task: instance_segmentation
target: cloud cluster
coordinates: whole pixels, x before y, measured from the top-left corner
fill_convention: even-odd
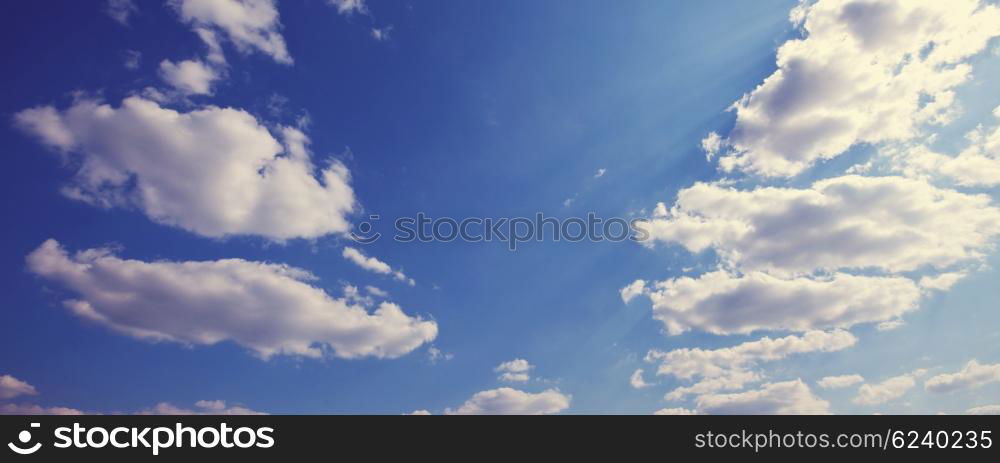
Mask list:
[[[71,255],[55,240],[48,240],[27,257],[28,269],[35,274],[64,286],[79,296],[63,303],[74,315],[135,338],[153,341],[168,341],[196,345],[210,345],[230,340],[266,358],[277,354],[316,357],[328,352],[340,358],[376,357],[381,358],[399,357],[434,339],[437,334],[437,323],[406,315],[397,304],[383,302],[371,313],[363,306],[329,296],[325,291],[309,284],[315,277],[303,270],[284,265],[229,259],[215,261],[151,262],[121,259],[107,249],[84,250]]]
[[[754,368],[762,363],[777,361],[796,354],[839,351],[853,346],[858,340],[847,331],[810,331],[801,336],[792,335],[775,339],[767,337],[726,348],[715,349],[683,348],[665,352],[651,350],[646,357],[647,362],[660,362],[657,375],[670,375],[682,380],[697,380],[693,385],[675,389],[666,395],[667,400],[680,400],[689,395],[702,395],[724,390],[739,390],[747,384],[760,381],[764,376]]]
[[[930,378],[925,382],[925,389],[930,392],[941,393],[949,392],[980,387],[987,384],[1000,382],[1000,363],[996,364],[981,364],[973,359],[968,362],[960,371],[954,373],[937,375]]]
[[[79,415],[83,413],[75,409],[64,407],[44,407],[33,404],[20,404],[9,403],[5,404],[0,404],[0,415]],[[0,400],[4,400],[11,399],[22,396],[33,396],[38,394],[37,388],[26,382],[9,375],[0,375]]]
[[[286,43],[280,31],[282,26],[274,0],[169,0],[169,4],[176,10],[182,21],[190,25],[208,47],[213,61],[218,61],[221,57],[219,44],[221,36],[232,43],[241,53],[260,52],[283,64],[292,64],[293,60],[287,49]]]
[[[194,409],[182,408],[166,402],[162,402],[148,409],[140,411],[138,414],[143,415],[226,415],[232,416],[239,415],[266,415],[266,413],[255,411],[242,406],[227,406],[226,401],[216,400],[202,400],[195,403]]]
[[[68,197],[107,207],[137,207],[155,222],[178,227],[204,236],[257,235],[276,240],[317,237],[332,233],[345,233],[350,227],[346,216],[356,208],[348,169],[338,161],[317,169],[308,148],[309,137],[294,127],[280,127],[281,141],[250,114],[242,110],[210,106],[185,113],[162,107],[156,102],[135,96],[126,98],[118,108],[92,100],[79,100],[63,111],[47,105],[21,111],[15,115],[16,126],[38,137],[44,144],[69,155],[79,167],[72,183],[63,189]]]
[[[478,392],[455,410],[448,409],[445,413],[459,415],[540,415],[557,413],[569,407],[572,398],[554,389],[549,389],[539,393],[531,393],[507,387],[494,389]]]
[[[920,134],[921,126],[949,122],[955,110],[955,88],[971,79],[970,57],[984,50],[990,39],[1000,34],[995,25],[1000,21],[1000,7],[975,0],[940,1],[934,0],[823,0],[801,4],[791,15],[793,22],[801,27],[803,38],[785,42],[777,51],[777,70],[732,106],[736,114],[736,125],[725,140],[706,142],[706,147],[719,151],[722,143],[726,150],[719,163],[724,170],[738,169],[768,176],[794,176],[820,160],[834,158],[856,144],[908,140]]]
[[[917,378],[925,374],[926,370],[916,370],[916,371],[890,378],[875,384],[863,384],[858,390],[857,396],[853,399],[854,403],[861,405],[875,405],[880,404],[894,400],[902,396],[911,389],[915,387]]]
[[[24,395],[36,395],[37,391],[33,386],[10,375],[0,375],[0,399],[8,399]]]
[[[800,380],[764,384],[761,389],[729,394],[707,394],[698,397],[696,401],[698,413],[716,415],[821,415],[830,414],[829,403],[814,395],[808,386]]]
[[[856,340],[844,331],[860,324],[875,324],[880,331],[904,326],[903,318],[931,291],[945,291],[982,264],[1000,236],[1000,210],[988,195],[958,191],[932,183],[943,177],[962,187],[1000,185],[1000,129],[978,128],[968,136],[970,146],[955,158],[934,153],[918,145],[933,140],[927,129],[950,122],[957,114],[956,89],[972,78],[971,59],[1000,34],[1000,7],[992,3],[968,0],[944,3],[933,0],[818,0],[800,3],[789,16],[803,36],[784,43],[777,52],[777,70],[732,106],[737,120],[729,134],[710,133],[700,144],[710,162],[717,158],[722,171],[742,174],[737,178],[697,184],[681,190],[672,206],[659,202],[644,227],[652,242],[678,244],[694,254],[711,251],[718,268],[696,276],[681,276],[659,281],[636,280],[619,290],[626,303],[641,296],[651,301],[653,315],[671,336],[692,330],[721,335],[749,334],[760,331],[808,333],[802,338],[790,337],[804,352],[816,351],[803,338],[843,333],[845,342],[828,350],[842,349]],[[679,349],[668,353],[650,352],[647,359],[664,361],[658,373],[696,382],[668,393],[668,401],[696,395],[694,412],[824,412],[829,408],[800,381],[773,383],[757,391],[723,394],[762,380],[755,363],[768,361],[765,338],[726,350]],[[860,144],[877,145],[889,161],[891,176],[861,176],[873,169],[874,161],[851,168],[846,175],[812,181],[781,182],[771,179],[760,187],[734,186],[766,177],[795,177],[821,161],[837,157]],[[921,370],[859,387],[856,404],[881,404],[902,396],[915,386]],[[989,367],[971,364],[961,372],[928,382],[928,390],[968,387],[990,378]],[[864,382],[859,375],[822,378],[820,388],[843,388]]]
[[[669,210],[663,205],[645,226],[652,240],[677,243],[694,253],[712,248],[725,268],[693,278],[683,277],[652,283],[639,280],[620,290],[624,301],[643,294],[652,300],[654,317],[662,321],[671,335],[694,328],[717,334],[748,333],[758,330],[804,331],[813,329],[846,328],[859,323],[891,322],[917,307],[925,289],[946,289],[964,275],[962,268],[977,264],[993,249],[1000,230],[1000,211],[987,195],[970,194],[936,187],[922,180],[899,177],[866,177],[851,175],[818,181],[804,189],[767,187],[741,191],[718,183],[699,183],[680,192],[676,204]],[[900,272],[928,272],[919,285]],[[867,271],[866,276],[847,273]]]

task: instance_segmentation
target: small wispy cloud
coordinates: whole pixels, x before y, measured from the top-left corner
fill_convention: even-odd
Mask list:
[[[415,280],[406,276],[401,270],[393,269],[389,264],[374,257],[367,256],[358,249],[351,247],[345,247],[342,253],[343,257],[357,265],[363,269],[377,274],[390,275],[398,281],[402,281],[410,286],[415,286]]]

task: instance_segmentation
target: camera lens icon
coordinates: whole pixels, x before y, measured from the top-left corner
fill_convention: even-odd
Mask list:
[[[12,442],[8,443],[9,448],[16,453],[23,455],[31,454],[37,451],[43,445],[39,442],[32,446],[26,448],[22,448],[18,445]],[[23,445],[27,446],[32,439],[32,433],[28,430],[21,430],[18,435],[18,441]],[[40,423],[30,423],[30,428],[40,428]]]

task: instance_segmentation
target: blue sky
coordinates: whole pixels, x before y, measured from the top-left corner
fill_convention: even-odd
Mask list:
[[[965,135],[981,124],[988,140],[999,100],[998,19],[991,3],[966,15],[985,31],[982,42],[946,36],[951,30],[922,32],[960,52],[926,74],[968,65],[971,74],[954,84],[916,78],[924,92],[956,94],[937,122],[906,112],[916,123],[899,130],[865,119],[875,110],[858,108],[860,128],[844,149],[831,148],[797,172],[781,171],[779,160],[809,151],[804,142],[790,155],[767,144],[786,135],[775,121],[758,133],[745,128],[763,95],[737,110],[731,107],[777,72],[776,51],[788,40],[810,36],[788,18],[798,1],[725,2],[465,1],[275,2],[276,19],[261,26],[265,43],[239,39],[232,22],[185,8],[185,3],[272,7],[270,0],[210,2],[69,2],[18,2],[2,17],[4,84],[0,89],[0,138],[8,167],[0,172],[3,215],[0,276],[6,282],[0,317],[0,374],[19,381],[0,405],[62,407],[94,413],[213,409],[197,401],[213,400],[268,413],[548,412],[649,414],[661,409],[707,412],[959,413],[1000,403],[1000,319],[993,244],[1000,230],[995,203],[997,178],[967,180],[968,170],[915,154],[924,146],[954,158],[968,143]],[[128,136],[164,119],[128,125],[122,100],[139,97],[157,110],[224,117],[212,107],[239,110],[282,144],[282,127],[307,135],[313,166],[346,168],[354,207],[340,215],[351,225],[378,213],[377,231],[391,235],[391,220],[423,212],[432,217],[584,216],[660,218],[666,230],[653,244],[532,241],[511,253],[504,243],[398,243],[386,237],[370,245],[357,245],[334,223],[286,240],[266,230],[298,230],[294,212],[278,224],[225,222],[225,198],[252,194],[240,187],[210,191],[223,209],[178,201],[182,208],[160,215],[133,195],[151,169],[120,185],[124,200],[101,188],[88,193],[112,203],[101,206],[67,194],[65,186],[80,183],[80,159],[111,159],[142,171],[155,156],[182,158],[178,146],[153,147]],[[130,262],[212,262],[226,259],[283,264],[312,272],[311,290],[342,299],[345,285],[379,287],[406,315],[434,323],[437,332],[389,355],[281,354],[263,358],[252,341],[151,339],[120,328],[145,316],[188,317],[194,312],[173,309],[198,297],[138,285],[124,269],[116,288],[137,298],[119,305],[92,300],[81,288],[103,277],[75,283],[25,262],[49,238],[70,253],[99,248]],[[777,266],[750,262],[751,251],[720,238],[698,253],[678,230],[679,216],[656,216],[657,202],[671,209],[681,191],[699,182],[746,191],[762,186],[800,191],[870,160],[865,178],[888,177],[915,192],[947,190],[959,195],[923,223],[981,221],[968,233],[911,226],[904,218],[887,243],[899,243],[918,231],[929,235],[894,254],[850,260],[788,274]],[[874,301],[890,280],[864,280],[874,295],[853,309],[861,320],[720,334],[692,321],[681,334],[671,334],[654,313],[681,316],[672,302],[651,311],[655,283],[716,272],[746,276],[759,271],[790,282],[827,281],[836,273],[894,279],[903,293],[920,298],[899,318],[900,299],[879,313]],[[715,349],[818,331],[822,335],[850,333],[851,345],[725,366],[757,377],[745,384],[669,401],[664,394],[707,378],[665,373],[646,353],[688,348]],[[798,93],[780,88],[766,113],[808,119],[802,107],[848,107],[818,78],[805,78]],[[214,75],[207,91],[185,90],[165,76],[163,61],[194,60]],[[360,267],[342,256],[345,247],[356,248],[414,279],[414,285]],[[88,102],[110,105],[123,119],[101,126],[96,111],[74,126],[66,110]],[[59,148],[47,119],[25,117],[32,108],[52,108],[77,141]],[[62,303],[71,298],[120,316],[118,327],[72,312]],[[773,391],[789,387],[804,403],[758,404],[743,393]],[[502,381],[497,367],[516,358],[529,361],[528,381]],[[193,302],[207,319],[217,310],[240,314],[242,299]],[[941,274],[964,275],[946,291],[908,283]],[[212,156],[211,124],[195,124],[208,134],[191,148],[195,156]],[[857,374],[864,378],[840,389],[821,387],[821,378]],[[832,9],[851,7],[821,0],[807,14],[816,25]],[[805,131],[787,139],[836,146],[841,140]],[[210,29],[221,44],[222,62],[213,62],[211,45],[195,32]],[[283,184],[263,195],[287,195],[291,210],[304,195]],[[479,393],[512,394],[519,408],[505,409]],[[624,302],[620,290],[637,279],[646,282],[641,296]],[[726,140],[707,160],[702,141],[712,132]],[[976,358],[977,378],[934,378],[959,372]],[[189,173],[226,176],[193,158]],[[280,322],[289,307],[280,303],[260,308]],[[907,87],[899,101],[928,97]],[[974,31],[957,12],[949,24]],[[875,326],[901,318],[905,323],[888,331]],[[629,384],[638,368],[648,387]],[[986,163],[1000,156],[984,141]],[[272,47],[276,35],[293,63]],[[851,210],[877,210],[873,203],[856,203]],[[896,100],[871,98],[897,112]],[[308,210],[332,207],[328,201],[315,201]],[[889,84],[909,77],[903,73],[886,77]],[[858,400],[866,386],[875,400]]]

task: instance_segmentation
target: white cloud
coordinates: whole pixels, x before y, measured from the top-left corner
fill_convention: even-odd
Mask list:
[[[894,377],[888,379],[876,384],[863,384],[858,390],[858,394],[853,400],[854,403],[862,405],[875,405],[884,403],[899,398],[915,386],[916,382],[916,378],[924,374],[924,370],[917,370],[917,371]]]
[[[1000,415],[1000,405],[988,405],[971,408],[965,412],[968,414],[973,415]]]
[[[724,142],[721,136],[717,133],[713,131],[701,141],[701,149],[706,153],[707,160],[711,161],[720,151],[723,147]]]
[[[24,395],[36,395],[37,391],[33,386],[10,375],[0,375],[0,399],[8,399]]]
[[[185,60],[175,64],[168,60],[164,60],[160,63],[159,74],[164,81],[185,95],[213,95],[213,84],[222,77],[217,70],[199,60]]]
[[[107,0],[105,8],[105,12],[113,19],[117,22],[125,26],[129,26],[131,17],[139,11],[137,6],[133,0]]]
[[[328,0],[328,3],[334,6],[340,14],[347,15],[351,15],[356,13],[361,14],[367,14],[368,10],[366,4],[366,0]]]
[[[620,295],[623,302],[627,304],[636,297],[641,295],[645,293],[645,281],[641,280],[637,280],[625,287],[620,290]]]
[[[981,364],[973,359],[968,362],[961,370],[955,373],[937,375],[930,378],[924,384],[926,390],[931,392],[940,393],[951,392],[959,390],[975,388],[991,383],[1000,382],[1000,363],[996,364]]]
[[[72,184],[63,190],[69,197],[102,206],[137,207],[155,222],[175,226],[204,236],[257,235],[280,241],[295,238],[313,238],[332,233],[345,233],[349,228],[347,216],[356,206],[348,169],[337,161],[322,169],[315,168],[308,147],[308,137],[297,128],[280,127],[283,144],[252,115],[242,110],[210,106],[185,113],[166,108],[150,100],[135,96],[126,98],[118,109],[92,100],[79,100],[63,112],[49,106],[27,109],[15,114],[16,126],[36,136],[46,145],[77,156],[79,167]]]
[[[850,375],[828,376],[821,379],[816,383],[822,388],[827,389],[838,389],[847,388],[864,382],[864,379],[861,375],[855,374]]]
[[[1000,232],[1000,209],[995,208],[989,196],[968,194],[935,187],[923,181],[898,177],[864,177],[851,175],[818,181],[804,189],[766,187],[747,191],[729,188],[724,185],[700,183],[681,191],[668,217],[653,220],[645,225],[654,240],[679,243],[692,252],[713,248],[728,264],[746,270],[764,270],[777,274],[804,274],[819,270],[874,268],[892,272],[910,271],[926,267],[943,268],[980,259],[993,248],[993,240]]]
[[[966,187],[992,187],[1000,185],[1000,125],[987,129],[980,125],[965,136],[969,144],[955,156],[941,154],[922,144],[910,146],[889,147],[882,150],[881,154],[888,157],[892,162],[891,166],[893,170],[914,178],[944,178]]]
[[[76,409],[64,407],[44,407],[32,404],[0,404],[0,415],[84,415],[82,411]]]
[[[273,0],[169,0],[170,5],[174,7],[184,22],[190,24],[211,50],[218,50],[218,33],[222,33],[241,53],[248,53],[255,50],[265,54],[282,64],[292,64],[293,60],[287,50],[285,41],[280,32],[281,26],[279,13]]]
[[[411,286],[415,286],[416,282],[411,278],[407,277],[402,271],[393,269],[390,265],[374,257],[367,256],[358,249],[350,247],[345,247],[342,252],[343,257],[357,265],[363,269],[374,273],[386,275],[392,275],[394,279],[401,281]]]
[[[800,336],[791,335],[781,338],[773,339],[766,337],[732,347],[709,350],[698,348],[683,348],[665,352],[650,350],[645,359],[650,362],[660,362],[657,375],[670,375],[683,380],[700,379],[691,386],[677,388],[666,395],[667,400],[679,400],[690,394],[704,394],[725,390],[735,390],[744,387],[747,383],[756,382],[762,379],[761,374],[752,369],[761,363],[777,361],[796,354],[819,352],[833,352],[852,347],[858,340],[847,331],[812,331]]]
[[[707,414],[779,415],[818,414],[829,414],[829,403],[815,396],[807,385],[799,379],[785,382],[765,384],[758,390],[729,394],[711,394],[699,396],[696,402],[699,412]]]
[[[889,322],[884,328],[899,326],[899,317],[917,307],[925,289],[946,289],[995,248],[996,237],[1000,234],[1000,212],[989,196],[962,193],[933,186],[921,180],[898,177],[863,177],[854,175],[821,180],[804,189],[766,187],[740,191],[722,183],[699,183],[680,192],[673,208],[659,207],[651,220],[643,225],[653,240],[679,243],[692,252],[714,249],[724,268],[695,278],[684,277],[653,283],[638,280],[620,291],[625,302],[641,294],[652,299],[654,315],[672,335],[694,328],[717,334],[747,333],[757,330],[804,330],[848,327],[860,323]],[[919,286],[907,277],[874,273],[854,275],[844,270],[895,273],[917,271],[928,273]]]
[[[495,372],[500,373],[498,380],[510,382],[527,382],[530,378],[529,371],[534,368],[527,360],[520,358],[504,362],[494,368]]]
[[[406,414],[407,415],[421,416],[424,415],[433,415],[430,411],[422,409],[418,410],[416,410],[410,413]]]
[[[720,270],[704,274],[697,278],[683,277],[659,282],[644,293],[652,302],[654,318],[663,322],[669,334],[679,334],[693,328],[715,334],[747,334],[760,330],[777,330],[804,331],[833,328],[847,328],[856,324],[892,319],[916,308],[921,292],[911,280],[899,277],[871,277],[837,273],[826,277],[781,279],[759,271],[739,276]]]
[[[479,392],[474,395],[456,410],[447,409],[445,414],[470,415],[537,415],[557,413],[569,407],[572,398],[554,389],[549,389],[539,393],[530,393],[505,387]]]
[[[316,278],[304,270],[284,265],[229,259],[215,261],[151,262],[120,259],[107,249],[90,249],[70,255],[54,240],[48,240],[27,257],[30,272],[65,286],[79,296],[63,303],[74,315],[134,338],[152,341],[169,341],[192,345],[210,345],[230,340],[265,358],[278,354],[320,357],[329,352],[340,358],[378,357],[383,358],[399,357],[434,339],[437,334],[437,323],[406,315],[397,304],[382,302],[373,313],[344,299],[336,299],[308,283]]]
[[[639,368],[641,369],[636,369],[630,377],[629,382],[631,386],[636,389],[640,389],[647,388],[653,385],[646,382],[643,377],[643,369]]]
[[[698,415],[697,411],[689,409],[683,408],[664,408],[654,412],[654,415],[659,415],[663,416],[666,415]]]
[[[166,402],[160,403],[151,408],[142,411],[137,413],[143,415],[266,415],[266,413],[258,412],[242,406],[227,406],[226,402],[219,400],[210,401],[202,400],[195,403],[194,409],[181,408]]]
[[[955,89],[971,77],[970,57],[984,50],[990,38],[999,35],[1000,9],[995,5],[974,0],[896,0],[877,2],[862,0],[821,0],[798,7],[791,19],[802,27],[804,38],[786,41],[777,52],[778,70],[732,106],[737,114],[736,124],[725,142],[731,150],[719,162],[725,170],[739,169],[769,176],[793,176],[819,160],[835,157],[855,144],[907,140],[919,135],[922,124],[941,124],[950,120],[955,110]]]

